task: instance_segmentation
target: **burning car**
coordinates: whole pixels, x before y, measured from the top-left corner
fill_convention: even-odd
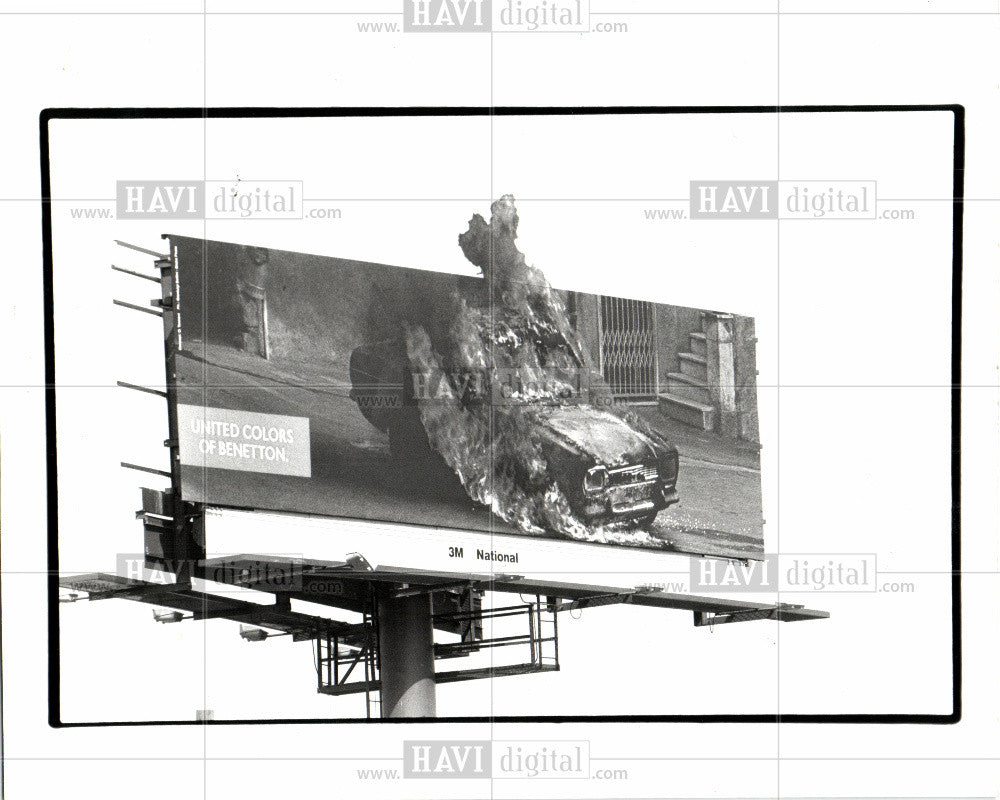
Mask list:
[[[497,438],[488,457],[495,482],[507,480],[530,494],[545,494],[554,483],[565,497],[575,518],[588,525],[616,522],[650,523],[665,507],[677,502],[678,449],[653,431],[642,431],[618,414],[593,407],[579,396],[533,399],[506,398],[493,402],[480,396],[472,400],[466,392],[464,413],[487,419]],[[352,395],[367,420],[389,437],[391,454],[399,461],[416,467],[436,450],[424,427],[420,409],[437,403],[448,404],[454,396],[454,379],[442,374],[413,373],[404,342],[387,341],[355,348],[350,361]],[[528,437],[513,452],[505,440],[523,433]]]
[[[527,533],[557,532],[577,539],[603,541],[615,530],[649,524],[663,508],[677,502],[678,450],[629,411],[610,404],[610,392],[570,325],[560,295],[551,289],[540,270],[528,265],[515,243],[518,218],[512,196],[494,202],[490,222],[475,214],[458,242],[467,258],[481,270],[484,280],[460,284],[453,294],[430,308],[424,302],[400,310],[397,336],[357,346],[350,359],[351,395],[368,421],[387,434],[394,458],[407,461],[435,453],[453,471],[472,500],[489,506],[496,515]]]

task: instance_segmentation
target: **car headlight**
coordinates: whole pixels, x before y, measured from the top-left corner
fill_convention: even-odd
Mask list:
[[[665,484],[671,484],[676,480],[678,472],[678,457],[676,453],[670,453],[660,459],[659,465],[660,473],[659,477]]]
[[[595,466],[586,473],[584,479],[584,490],[588,493],[596,493],[601,491],[606,487],[608,480],[608,474],[607,469],[603,466]]]

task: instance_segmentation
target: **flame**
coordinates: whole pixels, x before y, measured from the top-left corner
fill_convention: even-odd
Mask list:
[[[570,324],[562,302],[539,269],[529,265],[515,243],[518,218],[513,197],[508,194],[493,204],[490,224],[476,213],[458,242],[467,258],[482,270],[484,280],[478,296],[452,298],[453,315],[444,333],[434,339],[420,323],[407,325],[405,339],[410,366],[414,373],[453,376],[441,383],[433,398],[418,399],[419,414],[431,445],[457,475],[471,499],[489,507],[496,516],[526,533],[540,535],[552,530],[574,539],[637,545],[659,543],[646,531],[629,529],[627,524],[588,525],[573,514],[569,501],[550,472],[540,445],[531,436],[534,425],[523,404],[535,401],[562,402],[581,393],[581,379],[588,383],[593,379],[581,344]],[[482,379],[467,380],[471,374]]]

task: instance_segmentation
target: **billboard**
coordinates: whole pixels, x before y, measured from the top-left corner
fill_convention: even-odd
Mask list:
[[[456,220],[457,239],[440,245],[460,248],[479,275],[458,275],[168,235],[177,268],[180,346],[176,354],[176,403],[182,496],[212,506],[289,512],[755,559],[763,554],[753,319],[737,315],[553,288],[516,246],[518,215],[512,196],[493,202],[489,219]]]

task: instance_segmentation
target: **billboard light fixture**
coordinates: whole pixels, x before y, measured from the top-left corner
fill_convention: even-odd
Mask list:
[[[121,467],[125,468],[157,475],[167,478],[172,478],[172,474],[170,472],[140,465],[133,464],[128,462],[120,462]]]
[[[159,311],[152,308],[148,308],[117,299],[113,299],[113,304],[127,309],[141,312],[156,316],[162,317],[163,315],[162,311]]]
[[[116,384],[118,387],[125,388],[166,398],[169,396],[166,391],[151,388],[119,380]]]
[[[249,627],[242,625],[240,627],[240,635],[245,641],[252,642],[259,642],[274,637],[291,635],[291,632],[277,633],[271,633],[261,628],[253,627]]]
[[[178,623],[186,619],[193,619],[193,615],[189,616],[185,616],[182,612],[174,610],[163,610],[157,611],[154,607],[153,616],[155,621],[163,624]]]
[[[347,555],[346,562],[353,570],[367,572],[375,572],[374,568],[362,554],[358,553],[351,553]]]
[[[120,240],[114,240],[117,245],[145,254],[150,255],[160,260],[169,260],[169,255],[159,253],[153,250],[139,246]]]
[[[140,278],[159,284],[161,283],[160,279],[157,277],[131,270],[112,264],[110,269],[132,276]]]

